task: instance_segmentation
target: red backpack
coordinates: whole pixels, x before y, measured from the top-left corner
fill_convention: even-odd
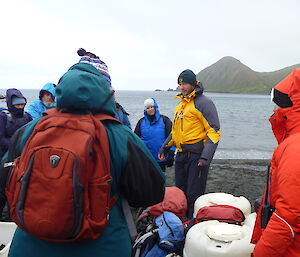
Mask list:
[[[150,225],[154,222],[155,218],[167,211],[172,213],[182,220],[185,218],[187,210],[187,200],[185,195],[183,191],[177,187],[173,186],[173,187],[165,187],[165,193],[163,201],[155,205],[151,206],[147,208],[141,213],[137,219],[136,224],[138,232],[145,231],[149,225]]]
[[[117,120],[110,116],[101,114],[91,115],[81,115],[62,113],[57,109],[52,109],[46,112],[48,114],[39,121],[24,148],[20,157],[15,160],[14,165],[10,170],[7,181],[6,192],[11,217],[23,230],[36,237],[45,240],[57,242],[73,242],[98,238],[103,232],[108,222],[110,210],[116,199],[110,197],[110,191],[112,179],[110,172],[110,164],[109,143],[105,128],[101,121],[106,120]]]
[[[166,187],[165,189],[165,193],[163,201],[146,209],[146,212],[156,217],[160,216],[163,212],[167,211],[173,213],[182,220],[185,218],[187,210],[187,200],[185,195],[183,191],[177,187],[173,186],[174,187]]]

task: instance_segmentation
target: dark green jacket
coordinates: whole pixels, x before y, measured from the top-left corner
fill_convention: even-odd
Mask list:
[[[125,126],[112,121],[106,121],[104,124],[108,135],[110,147],[110,171],[113,178],[112,190],[111,194],[114,195],[117,193],[123,195],[132,207],[143,207],[155,204],[163,200],[164,192],[164,179],[159,167],[148,150],[137,136],[129,129]],[[31,236],[20,229],[17,230],[14,236],[10,251],[10,256],[17,257],[80,257],[86,256],[91,257],[109,256],[112,257],[130,257],[131,253],[131,243],[126,222],[123,213],[120,201],[119,199],[110,212],[110,221],[104,233],[100,238],[80,243],[55,243],[40,240]],[[90,64],[76,64],[70,68],[68,72],[61,78],[56,90],[57,94],[57,106],[62,109],[71,110],[75,113],[83,113],[87,109],[94,112],[104,113],[112,115],[115,111],[115,103],[111,95],[111,90],[107,84],[102,78],[100,73]],[[12,151],[14,155],[19,155],[32,131],[39,120],[35,120],[19,130],[14,139]]]

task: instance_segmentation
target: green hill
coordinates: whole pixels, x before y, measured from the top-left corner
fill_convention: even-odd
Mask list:
[[[270,92],[270,89],[285,77],[294,69],[300,66],[300,64],[298,64],[281,69],[277,71],[269,72],[256,72],[251,69],[247,66],[242,63],[238,60],[232,57],[226,56],[228,57],[224,57],[215,63],[199,72],[196,78],[202,81],[207,92],[217,92],[240,93],[257,93],[266,94]]]

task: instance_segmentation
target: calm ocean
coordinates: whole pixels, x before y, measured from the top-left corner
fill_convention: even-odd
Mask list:
[[[214,102],[217,108],[220,120],[222,133],[221,138],[215,157],[221,159],[270,159],[273,151],[276,146],[276,142],[271,129],[268,119],[272,113],[273,105],[270,101],[270,97],[265,95],[226,94],[220,93],[206,93]],[[157,100],[159,107],[161,113],[168,116],[172,121],[175,107],[179,100],[172,97],[177,93],[170,91],[116,91],[116,100],[121,104],[130,115],[129,117],[133,130],[138,121],[143,115],[143,103],[146,98],[153,97]],[[39,90],[21,90],[29,103],[37,99]],[[2,100],[0,107],[5,107],[6,103]],[[0,94],[5,94],[5,90],[0,89]]]

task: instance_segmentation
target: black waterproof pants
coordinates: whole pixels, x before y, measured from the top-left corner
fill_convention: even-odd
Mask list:
[[[188,207],[187,218],[192,218],[194,209],[194,203],[197,198],[205,193],[207,178],[209,167],[209,165],[201,167],[197,165],[201,155],[201,154],[194,153],[188,152],[182,152],[184,153],[177,152],[175,160],[175,183],[177,187],[184,191],[187,198],[188,203]]]
[[[159,165],[163,172],[167,171],[166,170],[166,166],[165,162],[158,162]]]

